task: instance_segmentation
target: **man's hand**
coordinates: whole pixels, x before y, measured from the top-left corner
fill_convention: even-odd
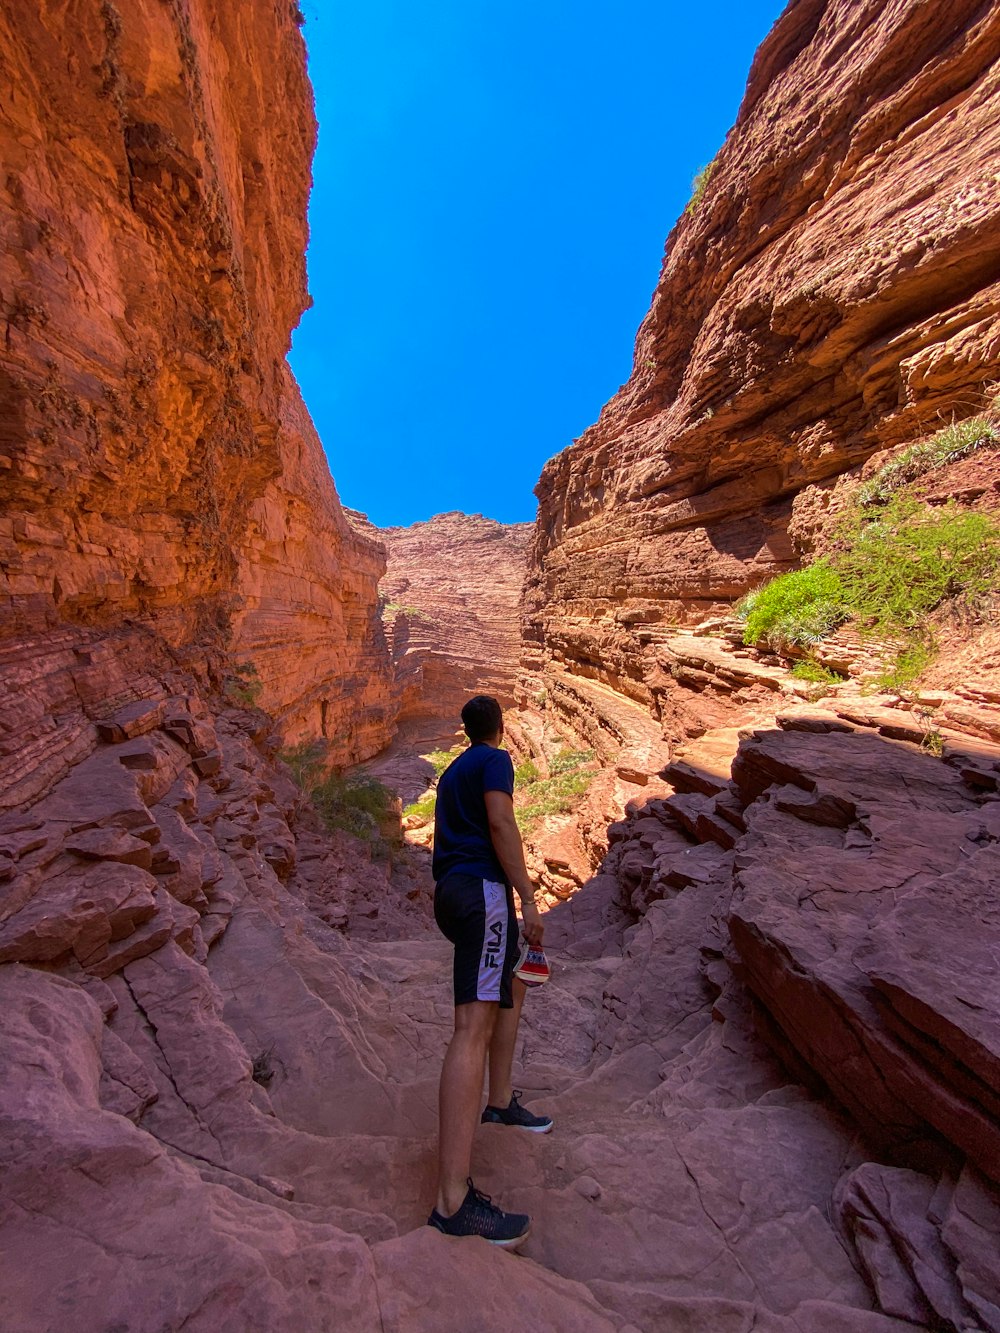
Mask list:
[[[543,941],[544,927],[541,915],[535,903],[531,901],[522,901],[521,907],[522,919],[522,934],[529,945],[541,947]]]
[[[524,937],[529,945],[541,946],[544,929],[541,916],[534,902],[535,888],[526,869],[522,841],[517,825],[511,795],[502,791],[486,791],[485,798],[491,838],[496,853],[521,904]]]

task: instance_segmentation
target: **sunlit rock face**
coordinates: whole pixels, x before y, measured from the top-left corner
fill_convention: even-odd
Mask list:
[[[386,544],[387,568],[381,587],[383,606],[401,691],[400,721],[425,717],[457,719],[464,700],[477,693],[493,694],[505,708],[514,701],[521,652],[520,605],[531,526],[527,524],[503,524],[482,516],[451,512],[406,527],[370,528]]]
[[[721,1183],[738,1130],[721,1120],[775,1104],[758,1083],[722,1093],[714,1042],[734,1056],[747,1030],[760,1045],[735,1056],[741,1078],[760,1075],[763,1048],[853,1139],[828,1189],[806,1127],[761,1130],[752,1155],[780,1175],[777,1141],[805,1155],[797,1177],[816,1186],[818,1212],[831,1221],[885,1317],[925,1327],[1000,1329],[997,1026],[1000,996],[992,963],[1000,938],[995,899],[1000,722],[995,628],[971,624],[944,636],[934,689],[875,702],[855,678],[828,705],[805,693],[779,657],[751,653],[723,617],[738,596],[828,545],[839,508],[868,459],[984,410],[994,398],[1000,343],[1000,205],[995,172],[1000,141],[1000,6],[975,2],[792,0],[756,56],[739,119],[670,239],[652,307],[637,336],[633,374],[591,429],[544,468],[524,602],[526,677],[541,678],[547,712],[592,747],[618,787],[592,785],[586,804],[620,808],[596,873],[551,914],[546,944],[603,962],[623,912],[634,925],[624,959],[604,987],[594,1046],[624,1059],[632,1031],[664,1057],[642,1110],[696,1134],[712,1123]],[[940,472],[923,499],[997,511],[995,450]],[[855,625],[831,651],[856,678],[868,646]],[[716,1029],[702,1041],[685,1026],[708,990]],[[744,1178],[738,1207],[716,1213],[723,1231],[746,1223]]]
[[[327,733],[350,759],[379,747],[389,735],[388,674],[374,604],[382,554],[348,529],[313,429],[284,360],[291,331],[307,302],[303,253],[315,125],[302,41],[290,4],[246,11],[203,4],[140,3],[119,8],[107,2],[64,9],[14,4],[0,19],[0,65],[9,95],[0,129],[5,168],[0,193],[4,231],[0,268],[5,334],[0,353],[3,633],[9,639],[71,626],[89,633],[143,625],[165,649],[189,656],[191,646],[229,648],[256,669],[260,702],[274,710],[291,736]]]
[[[645,547],[637,498],[559,547],[535,577],[549,691],[532,699],[585,739],[626,818],[602,830],[597,801],[580,820],[583,853],[601,865],[578,889],[564,874],[567,843],[547,845],[560,901],[545,918],[553,981],[527,1000],[517,1070],[532,1103],[556,1117],[551,1137],[486,1125],[476,1133],[476,1183],[535,1219],[521,1260],[424,1226],[434,1191],[437,1071],[453,1025],[449,946],[432,925],[429,884],[405,858],[319,827],[272,751],[281,737],[237,696],[258,693],[292,738],[325,732],[341,759],[374,749],[394,707],[374,599],[384,548],[348,527],[282,356],[302,301],[302,213],[312,126],[294,9],[252,6],[229,19],[195,3],[138,0],[131,8],[10,9],[0,25],[4,73],[6,376],[6,622],[0,657],[0,1328],[32,1333],[71,1328],[303,1333],[460,1333],[522,1325],[584,1333],[660,1329],[899,1333],[918,1327],[999,1330],[997,1156],[1000,1139],[996,903],[1000,755],[987,686],[951,700],[950,724],[980,727],[978,744],[944,729],[929,753],[920,718],[857,696],[823,710],[786,693],[783,666],[749,661],[743,646],[674,628],[658,641],[622,579],[620,640],[608,638],[596,562],[615,524],[628,551],[669,571],[673,538]],[[389,540],[389,600],[437,616],[441,633],[412,654],[433,707],[476,688],[509,697],[520,534],[453,514]],[[760,102],[807,60],[801,99],[836,142],[840,102],[876,110],[849,78],[872,43],[890,106],[947,36],[939,6],[934,46],[915,4],[893,54],[884,33],[902,10],[793,3],[758,64],[742,124],[751,140]],[[770,131],[787,162],[811,139],[790,93]],[[694,744],[668,755],[648,703],[666,695]],[[967,69],[953,105],[987,146]],[[237,683],[223,707],[216,664],[227,647]],[[846,45],[809,54],[835,18]],[[769,365],[773,382],[790,373],[779,348]],[[739,456],[737,430],[715,444]]]
[[[287,393],[281,403],[282,470],[250,508],[237,579],[233,620],[235,649],[239,659],[253,664],[262,685],[259,702],[277,718],[283,737],[290,743],[323,737],[337,763],[357,762],[382,749],[394,731],[399,697],[377,600],[377,584],[385,566],[385,548],[355,530],[342,509],[316,432],[295,383],[286,368]]]
[[[669,237],[660,281],[637,337],[632,376],[589,431],[544,468],[526,598],[530,666],[545,665],[555,690],[561,677],[590,677],[655,709],[658,625],[697,621],[769,576],[797,564],[799,528],[820,528],[831,481],[883,449],[924,435],[946,420],[978,411],[987,385],[997,378],[1000,206],[995,177],[1000,125],[1000,10],[977,0],[925,4],[912,0],[802,0],[789,6],[756,55],[739,119],[717,155],[709,180]]]

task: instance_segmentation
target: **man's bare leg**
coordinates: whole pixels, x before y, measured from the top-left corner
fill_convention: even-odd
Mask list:
[[[522,1007],[527,988],[519,978],[513,977],[512,982],[513,1008],[499,1010],[489,1048],[489,1088],[488,1105],[500,1108],[507,1108],[512,1098],[512,1067]]]
[[[471,1155],[473,1138],[480,1116],[484,1067],[497,1019],[498,1003],[493,1001],[476,1001],[455,1007],[455,1030],[447,1051],[442,1069],[439,1093],[439,1174],[436,1209],[443,1217],[451,1216],[462,1206],[467,1190],[467,1180],[471,1173]]]

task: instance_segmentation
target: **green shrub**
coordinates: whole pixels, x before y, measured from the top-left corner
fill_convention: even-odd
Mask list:
[[[325,826],[331,830],[340,829],[375,845],[378,850],[384,850],[383,821],[390,811],[395,798],[390,790],[373,775],[361,771],[345,774],[324,771],[326,747],[321,740],[299,744],[284,751],[281,756],[306,794]]]
[[[933,509],[901,495],[891,500],[873,520],[862,514],[843,524],[838,537],[844,547],[834,558],[845,604],[866,628],[884,632],[917,630],[931,612],[946,600],[960,597],[973,604],[996,586],[1000,569],[1000,527],[987,515],[964,510],[953,503]]]
[[[848,619],[856,620],[863,631],[905,638],[895,663],[878,680],[883,689],[903,689],[918,679],[935,654],[933,638],[926,628],[927,618],[944,603],[962,601],[972,609],[989,594],[1000,589],[1000,527],[987,515],[962,509],[953,503],[933,508],[905,495],[896,495],[874,513],[860,507],[842,521],[835,535],[835,553],[791,574],[782,575],[745,597],[735,609],[745,623],[744,641],[750,644],[809,645]]]
[[[302,741],[281,751],[280,758],[289,767],[297,784],[308,792],[324,775],[326,747],[322,740]]]
[[[536,781],[539,777],[539,771],[534,761],[529,758],[523,761],[514,768],[514,775],[516,784],[523,785]]]
[[[403,811],[403,816],[417,816],[424,819],[429,820],[434,818],[436,803],[436,794],[432,792],[405,807]]]
[[[382,602],[382,611],[392,614],[403,614],[413,621],[428,621],[432,619],[414,605],[404,604],[392,601]]]
[[[255,707],[263,688],[256,666],[252,661],[232,664],[224,679],[224,691],[229,699],[241,707]]]
[[[847,677],[833,670],[823,666],[812,658],[797,662],[792,668],[791,675],[797,679],[818,684],[831,685],[843,683]]]
[[[436,777],[439,778],[449,766],[463,751],[465,747],[458,745],[449,750],[436,750],[422,756],[431,764]]]
[[[549,764],[550,774],[554,776],[575,771],[590,763],[594,758],[594,750],[575,751],[564,747],[558,751]]]
[[[588,772],[573,772],[546,779],[541,779],[527,787],[521,795],[521,802],[516,805],[515,814],[518,826],[522,833],[530,832],[535,825],[546,816],[570,812],[578,803],[579,798],[586,791],[593,774]]]
[[[745,621],[744,640],[747,644],[757,644],[809,646],[842,624],[849,616],[839,575],[827,559],[822,559],[800,570],[781,575],[745,596],[735,607],[736,615]]]
[[[863,484],[858,493],[858,502],[863,508],[887,503],[894,492],[928,472],[958,460],[985,446],[995,444],[998,438],[996,429],[986,417],[978,416],[953,423],[938,432],[928,440],[908,447],[887,463],[867,482]]]
[[[692,192],[688,203],[684,211],[691,214],[697,209],[706,191],[715,169],[715,159],[701,167],[693,178],[691,188]]]
[[[515,816],[521,833],[528,833],[546,816],[570,812],[576,806],[594,776],[593,770],[585,767],[593,761],[593,751],[575,751],[565,748],[560,750],[550,763],[550,776],[544,779],[536,775],[515,790]]]
[[[421,756],[431,764],[435,775],[435,787],[437,781],[454,760],[464,751],[464,745],[457,745],[448,750],[435,750]],[[403,808],[403,816],[416,816],[428,820],[434,819],[436,803],[436,792],[433,790]]]
[[[380,847],[383,843],[381,820],[390,810],[393,798],[391,792],[373,776],[361,774],[338,775],[331,774],[309,792],[312,802],[328,830],[340,829]]]
[[[944,739],[940,731],[934,727],[925,732],[920,742],[921,748],[926,752],[940,758],[943,754],[944,746]]]
[[[837,530],[838,551],[798,571],[781,575],[740,601],[735,613],[745,621],[744,641],[750,643],[809,645],[849,618],[859,619],[866,629],[887,632],[914,630],[943,601],[960,595],[973,602],[996,586],[1000,563],[1000,528],[986,515],[964,511],[954,504],[932,509],[906,497],[895,497],[874,517],[860,511]]]

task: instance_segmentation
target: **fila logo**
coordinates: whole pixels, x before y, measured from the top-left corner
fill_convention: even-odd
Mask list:
[[[489,934],[492,938],[487,941],[484,957],[484,965],[488,967],[495,967],[499,965],[498,953],[502,944],[502,923],[494,922],[489,925],[488,930]]]

